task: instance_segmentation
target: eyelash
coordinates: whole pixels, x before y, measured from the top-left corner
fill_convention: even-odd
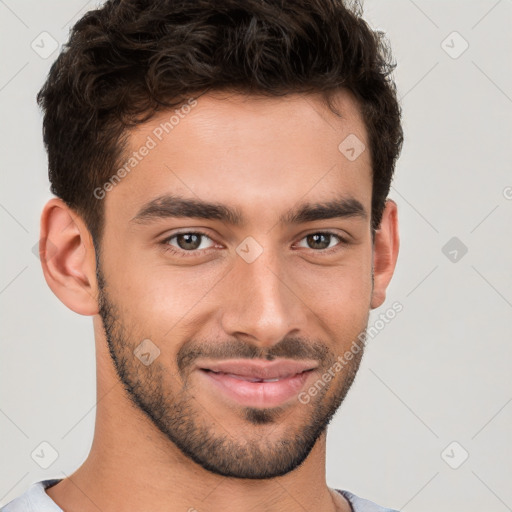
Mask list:
[[[197,231],[185,231],[173,234],[160,242],[165,252],[169,252],[180,257],[191,257],[196,256],[199,254],[205,254],[215,249],[215,247],[199,250],[198,249],[189,251],[181,249],[177,249],[173,246],[169,244],[169,241],[180,235],[190,234],[203,236],[214,242],[214,240],[207,234],[201,231],[195,230]],[[329,235],[338,239],[339,243],[332,247],[318,250],[310,249],[312,251],[324,255],[328,255],[341,249],[340,245],[348,245],[349,241],[337,233],[332,232],[327,230],[328,231],[317,231],[309,233],[302,237],[299,241],[301,241],[307,237],[312,235],[319,234]]]

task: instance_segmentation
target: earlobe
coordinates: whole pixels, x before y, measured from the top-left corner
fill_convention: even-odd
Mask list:
[[[60,199],[54,198],[45,205],[41,217],[40,241],[39,246],[40,258],[45,279],[48,285],[56,296],[70,309],[82,315],[94,315],[98,313],[97,299],[96,266],[94,247],[90,233],[81,218]]]
[[[375,235],[373,254],[373,261],[374,283],[372,295],[371,308],[374,309],[382,305],[386,297],[386,290],[392,278],[398,257],[399,247],[399,239],[398,218],[397,205],[393,200],[387,199],[380,226]]]

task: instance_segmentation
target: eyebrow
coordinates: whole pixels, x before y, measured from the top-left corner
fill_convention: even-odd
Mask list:
[[[218,220],[234,226],[241,226],[245,224],[245,220],[239,209],[217,203],[173,195],[165,195],[154,199],[142,206],[136,215],[129,221],[140,224],[145,224],[156,220],[170,218],[199,218],[209,220]],[[353,197],[340,197],[340,198],[321,203],[301,203],[290,211],[280,216],[279,220],[280,224],[297,224],[327,219],[356,217],[365,220],[369,217],[362,203]]]

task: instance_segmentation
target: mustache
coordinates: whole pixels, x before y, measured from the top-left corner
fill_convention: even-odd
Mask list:
[[[270,347],[262,347],[238,340],[229,340],[225,342],[200,342],[194,341],[184,344],[177,353],[177,367],[181,373],[191,366],[199,358],[205,358],[217,360],[236,359],[263,359],[271,361],[277,358],[283,358],[295,360],[313,360],[318,361],[320,367],[334,357],[327,347],[323,343],[309,341],[303,338],[295,337],[289,337]]]

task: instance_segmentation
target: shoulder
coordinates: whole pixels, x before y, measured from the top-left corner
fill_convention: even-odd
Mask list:
[[[48,495],[45,491],[45,489],[57,483],[60,479],[51,479],[34,483],[21,495],[0,508],[0,512],[62,512],[62,510]]]
[[[383,507],[373,502],[363,498],[361,498],[348,491],[344,490],[336,489],[336,491],[343,495],[347,500],[351,506],[354,512],[399,512],[389,508]]]

